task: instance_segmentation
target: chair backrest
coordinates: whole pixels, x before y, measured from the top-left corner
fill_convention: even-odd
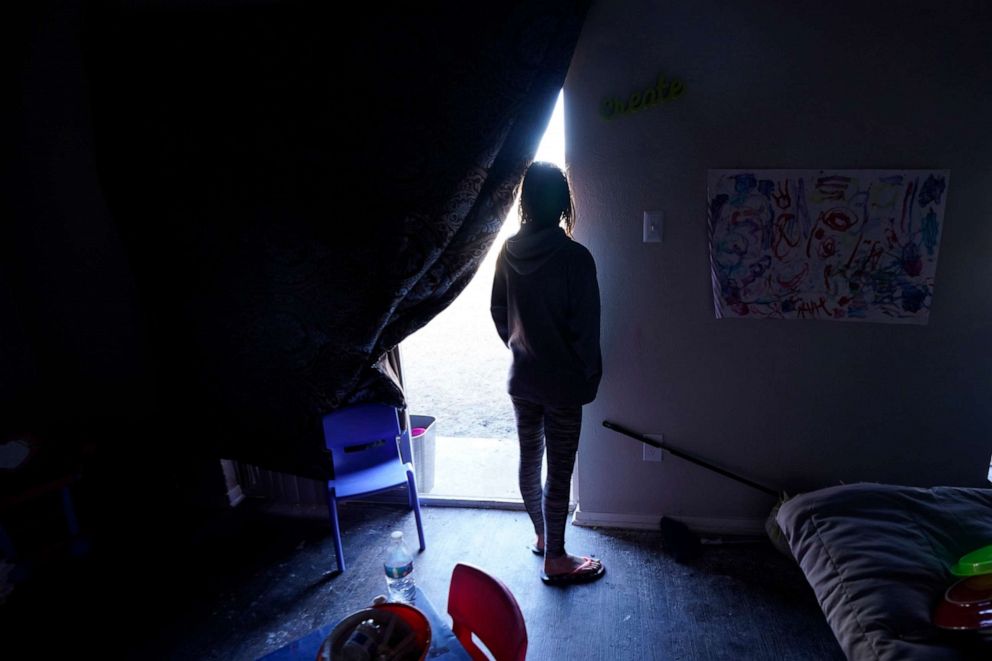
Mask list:
[[[382,404],[362,404],[339,409],[323,417],[323,428],[326,447],[331,451],[335,474],[346,474],[356,469],[399,460],[399,451],[397,440],[400,434],[398,412],[394,407]]]
[[[480,569],[471,565],[459,563],[453,568],[448,597],[448,611],[453,620],[453,632],[475,661],[481,661],[487,658],[471,638],[473,633],[479,638],[497,661],[523,661],[526,655],[527,643],[526,625],[519,607],[513,595],[503,583]]]

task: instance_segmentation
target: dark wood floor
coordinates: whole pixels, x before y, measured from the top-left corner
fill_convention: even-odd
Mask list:
[[[530,660],[736,659],[840,659],[844,658],[797,566],[764,543],[705,547],[704,556],[692,565],[679,565],[660,552],[659,533],[568,528],[569,550],[600,555],[609,569],[604,580],[566,589],[545,587],[538,579],[540,560],[524,547],[530,540],[530,522],[522,512],[431,508],[424,510],[428,549],[415,559],[417,583],[444,613],[451,570],[456,561],[473,563],[505,581],[517,598],[528,626]],[[381,558],[389,531],[399,528],[415,539],[413,515],[391,505],[346,504],[341,511],[348,571],[335,575],[333,548],[326,524],[321,519],[276,517],[246,510],[237,524],[168,567],[134,565],[131,588],[100,596],[97,584],[78,588],[94,593],[73,596],[90,604],[83,630],[88,644],[115,650],[112,657],[188,659],[254,659],[368,604],[374,595],[385,592]]]

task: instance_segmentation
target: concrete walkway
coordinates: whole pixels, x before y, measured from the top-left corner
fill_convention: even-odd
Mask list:
[[[466,437],[438,437],[436,445],[436,458],[434,486],[429,495],[473,499],[508,499],[520,501],[520,495],[517,483],[517,466],[519,455],[519,448],[516,441]]]
[[[433,416],[437,421],[437,437],[433,488],[428,495],[467,499],[521,500],[517,484],[518,447],[512,406],[505,386],[511,355],[497,335],[489,311],[490,296],[496,257],[504,239],[515,230],[514,223],[506,223],[503,231],[473,280],[453,303],[427,325],[401,343],[401,356],[409,413]]]
[[[511,501],[522,504],[517,478],[519,455],[519,447],[516,440],[464,437],[437,437],[436,442],[434,480],[434,487],[424,495],[447,498]],[[542,469],[542,481],[546,476],[546,461]]]

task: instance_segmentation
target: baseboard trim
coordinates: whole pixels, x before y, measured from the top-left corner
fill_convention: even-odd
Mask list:
[[[765,534],[765,520],[753,518],[729,518],[682,516],[672,516],[670,517],[686,525],[693,531],[700,534],[746,536],[759,536]],[[594,512],[589,512],[576,508],[571,522],[576,526],[644,530],[658,530],[661,514],[629,514]]]

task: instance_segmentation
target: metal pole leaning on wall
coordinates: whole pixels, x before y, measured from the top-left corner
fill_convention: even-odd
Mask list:
[[[646,444],[666,451],[680,458],[769,495],[778,498],[781,492],[746,478],[702,460],[680,450],[673,448],[639,433],[604,419],[603,426],[611,430],[627,436]]]

